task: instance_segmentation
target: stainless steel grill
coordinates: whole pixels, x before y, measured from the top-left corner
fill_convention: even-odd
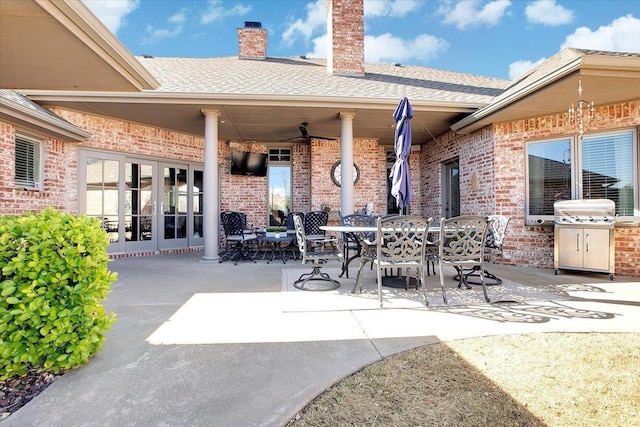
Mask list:
[[[615,202],[608,199],[583,199],[581,200],[573,200],[559,201],[554,203],[554,220],[555,224],[573,225],[572,224],[591,227],[613,228],[615,221]]]
[[[558,274],[559,269],[570,269],[609,273],[612,281],[614,276],[615,263],[614,242],[615,202],[607,199],[593,199],[589,200],[577,200],[559,201],[554,203],[554,263],[555,273]]]

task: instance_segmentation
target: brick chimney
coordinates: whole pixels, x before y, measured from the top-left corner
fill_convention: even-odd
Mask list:
[[[263,29],[260,22],[246,21],[243,28],[238,28],[239,50],[239,59],[252,59],[263,60],[266,58],[267,48],[267,34],[266,29]]]
[[[326,4],[328,16],[327,21],[327,39],[329,44],[327,58],[327,65],[329,73],[333,75],[350,76],[364,76],[364,0],[326,0]]]

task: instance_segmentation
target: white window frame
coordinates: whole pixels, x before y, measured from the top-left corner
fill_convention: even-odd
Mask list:
[[[528,141],[525,145],[525,225],[531,225],[550,224],[554,221],[553,214],[545,215],[530,215],[530,197],[529,178],[530,174],[529,167],[529,149],[530,145],[545,143],[549,143],[568,139],[570,143],[570,159],[571,169],[570,173],[571,181],[570,185],[571,193],[571,199],[581,199],[583,186],[582,177],[582,140],[576,135],[542,140]],[[634,196],[634,216],[621,216],[617,218],[617,223],[630,222],[636,222],[640,221],[640,146],[638,134],[638,128],[625,128],[587,134],[581,139],[627,133],[631,132],[632,142],[633,174]]]
[[[20,134],[15,135],[14,172],[15,187],[33,190],[41,190],[42,186],[42,149],[43,145],[41,140]],[[31,169],[33,175],[32,179],[20,179],[16,176],[18,171],[19,164],[18,153],[18,143],[28,144],[32,146],[33,152],[33,158],[23,160],[29,164],[22,165],[25,169]]]

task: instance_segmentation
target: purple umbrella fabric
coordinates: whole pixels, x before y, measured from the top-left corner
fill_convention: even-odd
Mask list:
[[[398,208],[408,207],[412,199],[410,171],[408,162],[411,146],[411,128],[410,121],[413,116],[413,112],[410,104],[406,96],[400,102],[393,115],[396,124],[394,148],[395,148],[396,160],[391,170],[389,177],[392,183],[391,193],[396,200]]]

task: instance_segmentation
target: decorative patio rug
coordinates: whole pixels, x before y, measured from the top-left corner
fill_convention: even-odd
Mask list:
[[[362,292],[351,293],[355,283],[355,272],[350,272],[351,278],[339,278],[340,268],[325,268],[321,269],[342,284],[338,289],[329,291],[302,291],[293,286],[294,281],[298,279],[301,274],[309,272],[311,268],[283,268],[282,273],[282,290],[283,312],[364,310],[379,309],[379,304],[375,272],[367,271],[364,276]],[[536,301],[565,300],[570,297],[562,288],[551,285],[529,286],[503,279],[502,285],[487,286],[491,304],[508,303],[524,303]],[[447,275],[445,283],[448,305],[444,304],[438,276],[428,276],[425,282],[427,298],[430,307],[462,306],[486,304],[481,286],[473,285],[471,289],[459,288],[453,278],[453,269]],[[408,309],[426,308],[422,290],[382,286],[384,308]]]

